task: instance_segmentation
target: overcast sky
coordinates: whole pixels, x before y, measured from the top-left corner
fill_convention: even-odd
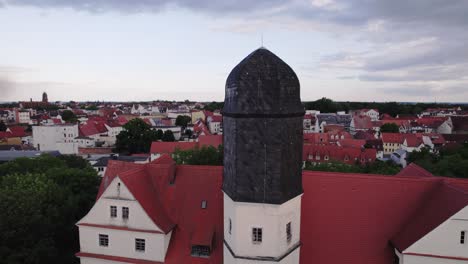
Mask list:
[[[462,0],[184,0],[0,0],[0,101],[39,100],[43,91],[47,92],[50,100],[154,100],[159,99],[180,100],[223,101],[225,80],[231,69],[242,59],[260,46],[263,34],[264,46],[279,56],[295,70],[301,82],[301,100],[314,100],[325,97],[341,101],[389,101],[468,102],[468,1]]]

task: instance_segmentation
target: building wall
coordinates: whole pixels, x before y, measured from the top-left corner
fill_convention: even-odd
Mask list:
[[[85,226],[79,226],[80,242],[80,248],[81,252],[131,258],[158,261],[164,261],[168,244],[164,234],[160,234],[119,230]],[[135,238],[145,239],[145,252],[135,251]],[[99,234],[104,234],[108,235],[109,241],[109,245],[105,247],[99,245]]]
[[[299,263],[300,255],[300,248],[296,249],[287,256],[281,260],[276,262],[263,261],[257,260],[251,260],[238,258],[234,258],[227,248],[226,249],[226,245],[224,245],[224,263],[227,264],[267,264],[271,263],[280,264],[297,264]]]
[[[255,203],[234,202],[228,195],[224,194],[224,238],[236,256],[254,257],[258,256],[279,257],[283,255],[300,241],[300,222],[301,202],[302,194],[280,205]],[[257,244],[252,241],[252,228],[257,227],[262,228],[262,242]],[[291,221],[291,229],[292,237],[290,242],[287,241],[286,234],[286,224]],[[229,262],[229,258],[225,258],[225,264],[240,263],[257,263],[251,262],[239,261]],[[231,220],[232,226],[231,233],[229,233],[229,220]],[[225,250],[224,255],[232,255]],[[280,262],[283,263],[300,263],[298,262]],[[262,262],[266,264],[270,262]]]
[[[164,261],[172,233],[164,234],[158,226],[154,223],[128,189],[117,176],[109,185],[87,215],[78,222],[80,238],[80,248],[81,252],[150,260],[157,261]],[[135,238],[145,239],[146,248],[145,252],[139,252],[135,250]],[[109,236],[109,246],[105,247],[99,246],[99,234],[105,234]],[[81,224],[89,224],[136,229],[141,231],[113,229],[114,228],[87,226]],[[122,207],[129,207],[129,219],[122,219]],[[110,217],[110,206],[117,206],[117,217]],[[102,262],[86,260],[90,263],[106,263]]]
[[[74,138],[78,137],[78,125],[60,125],[56,126],[32,126],[33,134],[33,143],[35,148],[42,151],[52,151],[57,150],[64,154],[76,154],[78,149],[74,145],[76,144]]]
[[[384,142],[383,145],[384,154],[387,155],[387,154],[391,154],[397,150],[401,148],[401,144],[397,143],[388,142]]]
[[[403,252],[403,264],[416,264],[439,263],[466,263],[466,261],[455,261],[451,259],[443,258],[435,258],[407,255],[407,253],[425,254],[450,257],[456,257],[468,259],[468,206],[467,206],[422,238],[416,242]],[[461,245],[460,241],[461,231],[465,231],[465,243]]]
[[[79,223],[89,223],[103,225],[107,225],[124,226],[130,228],[148,230],[152,230],[161,232],[161,230],[149,217],[139,203],[125,186],[118,176],[110,184],[105,191],[86,216],[79,221]],[[126,220],[122,219],[122,207],[129,207],[129,219]],[[110,216],[110,205],[117,206],[117,218],[111,218]],[[120,193],[118,186],[120,182]]]
[[[91,258],[87,258],[81,257],[80,259],[80,263],[83,264],[129,264],[125,262],[122,262],[106,260]]]

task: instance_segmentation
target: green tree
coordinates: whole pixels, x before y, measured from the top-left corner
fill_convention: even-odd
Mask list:
[[[193,149],[188,150],[184,150],[176,149],[173,154],[174,159],[177,164],[202,165],[223,165],[223,146],[221,145],[216,148],[212,146],[202,146],[201,148],[197,147]]]
[[[7,129],[7,127],[3,121],[0,121],[0,132],[5,132]]]
[[[78,231],[75,223],[85,215],[94,203],[99,183],[99,178],[95,170],[80,157],[72,156],[55,158],[48,155],[43,155],[36,158],[22,158],[0,165],[0,254],[2,263],[24,263],[28,264],[49,263],[79,263],[74,255],[79,249]]]
[[[408,155],[407,159],[409,163],[413,162],[422,167],[430,172],[435,175],[441,176],[463,178],[468,178],[468,144],[464,145],[454,149],[441,149],[438,154],[436,153],[432,153],[428,148],[424,148],[420,151],[414,151]]]
[[[175,124],[176,126],[187,127],[188,124],[191,123],[191,117],[182,115],[178,115],[180,116],[177,116]]]
[[[163,130],[159,129],[156,131],[156,136],[157,140],[162,140],[164,134]]]
[[[77,121],[77,118],[75,114],[70,110],[64,110],[61,115],[63,120],[66,122],[72,123]]]
[[[347,173],[356,173],[373,174],[394,175],[398,173],[401,168],[391,162],[384,162],[377,160],[372,163],[367,163],[363,165],[357,164],[348,164],[339,162],[319,163],[315,164],[308,162],[306,163],[305,170],[320,171],[340,172]]]
[[[164,133],[162,137],[162,141],[167,142],[174,142],[175,140],[175,138],[172,131],[171,130],[167,130],[165,131],[164,132]]]
[[[137,153],[148,153],[150,149],[151,143],[158,140],[158,136],[156,131],[152,130],[151,126],[143,121],[142,119],[136,118],[130,121],[123,126],[123,130],[117,135],[116,146],[116,150],[120,153],[132,154]]]
[[[383,133],[399,133],[399,128],[397,124],[393,123],[385,123],[387,124],[382,125],[380,129],[380,132]]]

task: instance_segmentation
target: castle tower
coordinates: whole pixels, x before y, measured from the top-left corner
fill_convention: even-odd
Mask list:
[[[46,92],[43,92],[42,97],[42,102],[44,103],[48,103],[48,97]]]
[[[300,245],[300,219],[302,188],[302,165],[303,123],[304,109],[301,103],[299,81],[293,70],[283,61],[265,48],[260,48],[249,55],[232,70],[226,82],[225,101],[223,112],[224,140],[224,172],[223,181],[224,203],[224,263],[228,264],[265,263],[279,263],[298,264]]]

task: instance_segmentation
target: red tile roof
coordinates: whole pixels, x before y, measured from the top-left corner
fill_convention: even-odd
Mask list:
[[[197,146],[197,142],[161,142],[157,141],[159,142],[153,142],[152,141],[150,153],[173,153],[177,148],[181,150],[186,150],[195,148]]]
[[[209,146],[218,147],[218,146],[223,144],[223,136],[221,135],[200,135],[198,138],[199,147],[200,146]]]
[[[370,117],[366,115],[355,115],[354,117],[353,115],[354,128],[357,129],[371,129],[373,128],[373,124]]]
[[[409,147],[419,147],[422,143],[423,145],[422,135],[416,134],[403,134],[404,136],[404,141],[406,141],[406,145]]]
[[[410,163],[410,164],[399,172],[396,176],[403,177],[434,177],[434,175],[426,170],[422,168],[415,163]]]
[[[343,162],[349,164],[355,164],[357,161],[362,163],[365,162],[371,162],[375,161],[377,152],[376,149],[367,149],[348,147],[342,147],[334,145],[309,145],[305,144],[303,147],[303,161],[324,162],[329,162],[336,161]],[[319,160],[316,159],[317,155],[321,157]],[[328,160],[324,160],[327,155]]]
[[[210,122],[222,122],[223,117],[220,115],[212,115],[211,117],[207,119]]]
[[[361,148],[362,147],[366,144],[366,140],[362,139],[341,139],[343,140],[339,140],[338,142],[340,146],[345,147]]]
[[[382,139],[383,143],[392,143],[403,144],[404,140],[404,134],[396,133],[382,133]]]
[[[463,186],[468,190],[468,181],[459,179],[446,179],[435,177],[412,178],[395,176],[370,175],[304,171],[303,176],[304,194],[302,198],[301,219],[301,246],[300,263],[339,263],[356,264],[365,263],[392,264],[394,252],[389,242],[393,236],[392,243],[400,249],[404,248],[424,235],[468,203],[467,195],[458,189],[449,185]],[[210,264],[222,264],[223,246],[223,198],[221,189],[222,179],[222,167],[212,166],[177,166],[174,185],[168,185],[164,179],[166,172],[157,172],[170,170],[170,165],[174,161],[163,154],[160,161],[145,165],[134,165],[147,167],[147,173],[154,173],[153,177],[162,177],[157,182],[159,195],[170,218],[177,224],[173,232],[165,262],[167,264],[191,263]],[[212,243],[212,255],[208,258],[198,258],[190,256],[190,245]],[[125,170],[124,162],[109,161],[106,177]],[[133,169],[123,177],[135,177],[134,182],[138,181],[141,170]],[[201,209],[201,200],[207,201],[207,209]],[[149,200],[144,194],[136,198]],[[126,168],[131,170],[133,165]]]
[[[394,246],[401,252],[405,250],[418,240],[427,234],[460,210],[464,208],[468,203],[468,194],[460,189],[443,182],[443,180],[438,179],[436,187],[432,189],[421,204],[408,219],[409,220],[395,237],[391,241]]]

